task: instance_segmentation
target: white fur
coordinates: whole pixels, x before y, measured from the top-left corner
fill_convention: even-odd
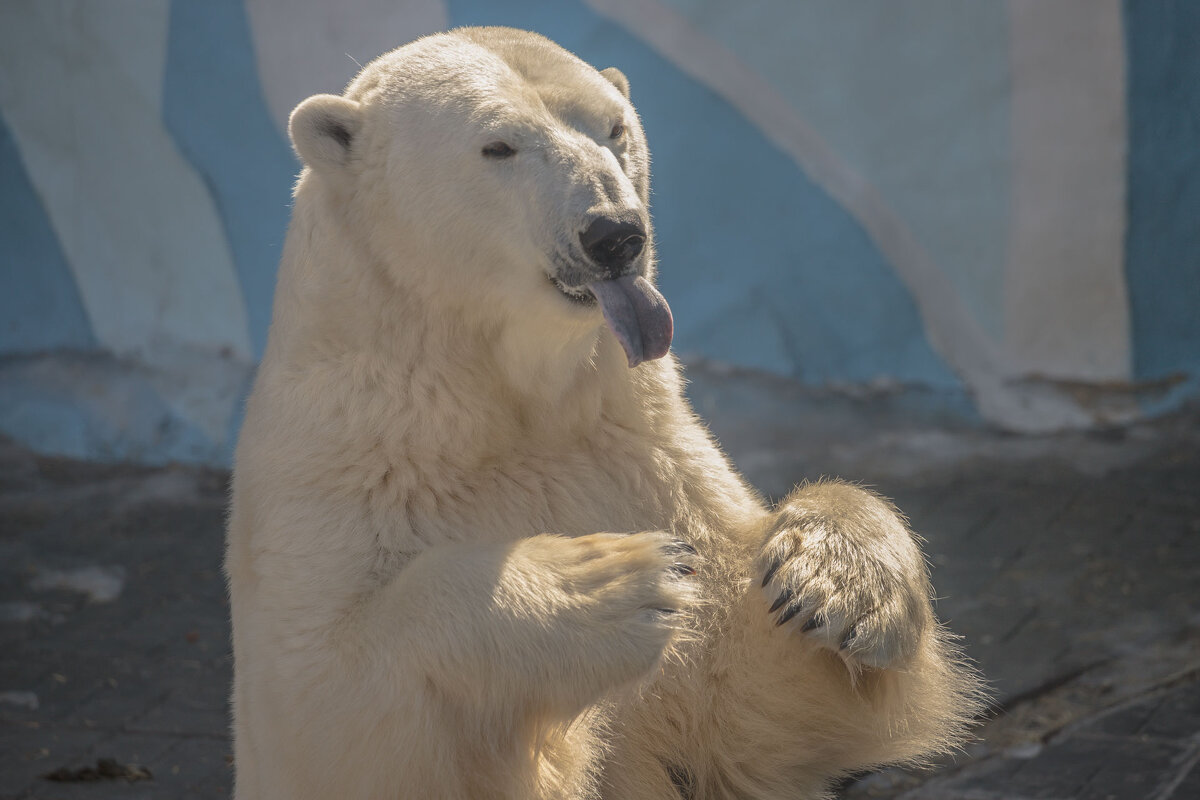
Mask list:
[[[834,482],[802,487],[772,511],[736,475],[684,401],[676,362],[669,357],[631,369],[596,308],[570,303],[551,282],[587,217],[599,213],[646,214],[649,157],[623,75],[597,72],[539,36],[505,29],[468,29],[418,40],[371,63],[340,98],[313,97],[292,115],[292,138],[305,162],[280,271],[274,322],[238,446],[227,556],[234,628],[237,798],[629,798],[818,797],[831,777],[869,765],[921,757],[956,745],[977,705],[975,677],[958,664],[930,610],[928,577],[914,540],[893,508],[858,488]],[[767,605],[784,590],[811,607],[780,628]],[[511,158],[486,158],[481,149],[498,140],[517,149]],[[805,633],[802,624],[822,608],[830,624]],[[648,244],[639,267],[652,278],[653,252]],[[859,634],[838,654],[843,633],[856,622]],[[672,543],[678,538],[695,546],[696,559]]]

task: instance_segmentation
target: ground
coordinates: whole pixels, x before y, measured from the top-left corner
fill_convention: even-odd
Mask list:
[[[1200,407],[1128,428],[1036,438],[1004,435],[953,420],[937,397],[880,386],[868,391],[805,390],[790,382],[698,364],[690,368],[692,398],[742,471],[763,491],[778,498],[798,480],[828,475],[859,479],[894,498],[927,541],[941,617],[960,635],[996,690],[997,702],[977,741],[956,758],[925,772],[890,770],[846,783],[846,798],[892,797],[913,800],[1129,799],[1178,800],[1200,796]],[[231,676],[227,608],[220,570],[227,472],[197,468],[98,465],[37,456],[0,440],[0,798],[222,797],[232,787],[225,693]]]

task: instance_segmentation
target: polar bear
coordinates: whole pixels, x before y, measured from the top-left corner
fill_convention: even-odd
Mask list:
[[[233,623],[236,798],[254,798],[812,798],[824,796],[835,777],[873,765],[918,759],[956,746],[979,707],[978,683],[933,615],[927,570],[913,537],[893,506],[862,489],[832,481],[803,486],[772,509],[737,475],[683,398],[679,366],[669,353],[672,313],[654,284],[655,256],[648,206],[650,156],[625,77],[613,67],[599,72],[543,37],[518,30],[483,27],[425,37],[371,62],[340,96],[311,96],[291,114],[290,137],[304,164],[280,269],[272,327],[236,452],[226,563]]]

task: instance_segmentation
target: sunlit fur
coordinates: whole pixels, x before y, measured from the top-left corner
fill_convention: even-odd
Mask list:
[[[816,798],[834,776],[870,765],[917,758],[956,746],[977,706],[975,677],[959,665],[931,611],[927,573],[913,538],[893,508],[842,482],[806,485],[770,511],[733,470],[685,401],[673,356],[632,368],[595,308],[569,302],[551,283],[556,248],[571,246],[587,213],[644,209],[649,197],[645,138],[616,72],[602,76],[543,38],[492,28],[424,38],[369,65],[341,98],[319,95],[296,109],[290,133],[304,161],[278,282],[274,320],[238,446],[227,552],[236,663],[233,700],[238,800],[409,798]],[[801,631],[806,614],[778,628],[768,606],[785,589],[828,610],[828,630]],[[518,150],[511,158],[487,158],[480,150],[499,138]],[[860,632],[842,653],[832,627],[851,621]],[[670,543],[677,537],[697,548],[695,561]],[[693,562],[699,574],[681,577],[671,565]],[[653,248],[647,245],[641,268],[653,276]],[[615,119],[626,127],[621,143],[609,138]],[[767,564],[779,565],[765,591],[760,586]]]

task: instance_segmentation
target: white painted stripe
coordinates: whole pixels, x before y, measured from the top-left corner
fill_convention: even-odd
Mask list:
[[[1120,0],[1060,0],[1051,4],[1034,0],[1010,0],[1012,71],[1013,212],[1005,291],[1005,344],[1013,364],[1020,372],[1074,380],[1128,380],[1131,376],[1131,340],[1124,258],[1127,127],[1125,59]]]
[[[642,0],[584,0],[594,11],[623,26],[628,32],[648,43],[687,74],[707,86],[752,122],[815,182],[857,219],[911,292],[923,321],[931,344],[967,384],[983,417],[1015,430],[1049,430],[1090,424],[1093,420],[1071,397],[1057,392],[1033,390],[1013,379],[1019,374],[1003,352],[968,312],[953,286],[906,225],[869,182],[834,151],[761,76],[746,66],[722,44],[696,30],[689,20],[661,3]]]
[[[335,4],[323,0],[247,0],[247,10],[254,42],[260,78],[272,118],[286,136],[288,117],[295,106],[306,97],[318,93],[340,94],[347,83],[369,60],[423,35],[444,29],[449,26],[448,13],[442,0],[343,0]]]
[[[250,344],[244,302],[223,228],[205,185],[179,153],[162,123],[161,103],[169,6],[167,0],[123,0],[114,3],[83,4],[69,0],[21,0],[0,4],[0,104],[71,267],[98,340],[118,354],[151,358],[161,343],[229,349],[233,355],[249,358]]]
[[[610,17],[650,43],[692,77],[709,87],[749,119],[814,181],[857,219],[914,296],[932,344],[964,378],[981,367],[995,370],[998,351],[968,313],[949,282],[899,216],[890,208],[873,185],[837,154],[766,81],[721,44],[698,31],[687,19],[659,3],[646,3],[635,0],[585,0],[598,12]]]

